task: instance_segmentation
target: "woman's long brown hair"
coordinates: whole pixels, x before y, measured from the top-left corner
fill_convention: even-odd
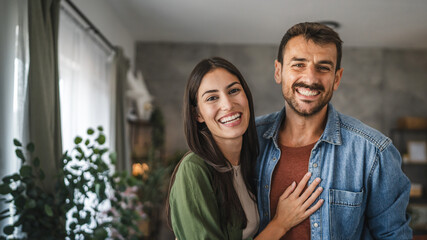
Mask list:
[[[223,58],[217,57],[205,59],[197,64],[191,73],[188,80],[184,97],[183,111],[184,115],[184,129],[187,142],[190,151],[200,156],[208,165],[212,167],[213,182],[212,183],[214,190],[218,194],[220,202],[221,215],[225,221],[231,221],[236,217],[244,220],[243,228],[248,222],[233,184],[233,175],[232,166],[220,150],[205,123],[199,123],[196,118],[197,110],[197,93],[204,76],[215,69],[221,68],[226,70],[238,78],[248,100],[250,112],[249,126],[243,136],[243,142],[240,157],[240,161],[242,176],[246,186],[251,196],[255,199],[256,194],[255,177],[255,164],[259,149],[256,131],[254,109],[252,95],[247,84],[239,70],[232,64]],[[179,167],[180,162],[176,167],[172,175],[166,202],[166,210],[169,226],[171,226],[169,197],[175,178],[176,173]]]

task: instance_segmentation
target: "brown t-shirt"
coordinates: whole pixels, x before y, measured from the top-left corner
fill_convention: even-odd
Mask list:
[[[279,161],[276,166],[272,177],[270,197],[270,206],[271,216],[274,216],[276,212],[278,200],[287,187],[291,185],[294,180],[297,184],[308,171],[308,164],[311,152],[315,144],[316,143],[301,147],[289,147],[281,145],[280,147],[281,151],[281,156]],[[310,240],[310,222],[308,218],[294,227],[283,236],[281,240]]]

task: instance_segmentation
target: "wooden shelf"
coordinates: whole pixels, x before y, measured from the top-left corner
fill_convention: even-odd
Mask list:
[[[421,162],[410,161],[406,162],[402,162],[402,164],[409,165],[427,165],[427,161],[425,162]]]

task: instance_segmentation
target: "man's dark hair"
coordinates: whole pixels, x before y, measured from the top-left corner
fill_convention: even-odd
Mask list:
[[[336,45],[337,53],[336,71],[341,68],[342,46],[342,41],[339,36],[338,33],[329,27],[323,24],[314,22],[306,22],[302,23],[299,23],[290,28],[285,34],[282,39],[279,48],[277,59],[283,65],[283,60],[284,50],[288,41],[294,37],[303,36],[307,41],[312,40],[315,44],[322,45],[332,43]]]

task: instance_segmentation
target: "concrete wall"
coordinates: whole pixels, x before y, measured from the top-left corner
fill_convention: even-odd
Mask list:
[[[186,82],[191,71],[198,61],[206,57],[219,56],[226,58],[238,67],[249,84],[254,98],[256,116],[280,110],[284,103],[280,88],[274,81],[273,74],[277,47],[270,45],[225,45],[203,44],[159,43],[139,42],[136,47],[136,53],[135,68],[143,73],[149,89],[155,98],[155,104],[161,108],[166,122],[166,146],[168,153],[187,148],[183,132],[182,112],[182,100]],[[395,126],[398,116],[427,116],[427,51],[403,50],[344,48],[342,64],[344,69],[343,78],[339,89],[334,95],[332,102],[339,111],[357,118],[388,135],[391,128]]]

